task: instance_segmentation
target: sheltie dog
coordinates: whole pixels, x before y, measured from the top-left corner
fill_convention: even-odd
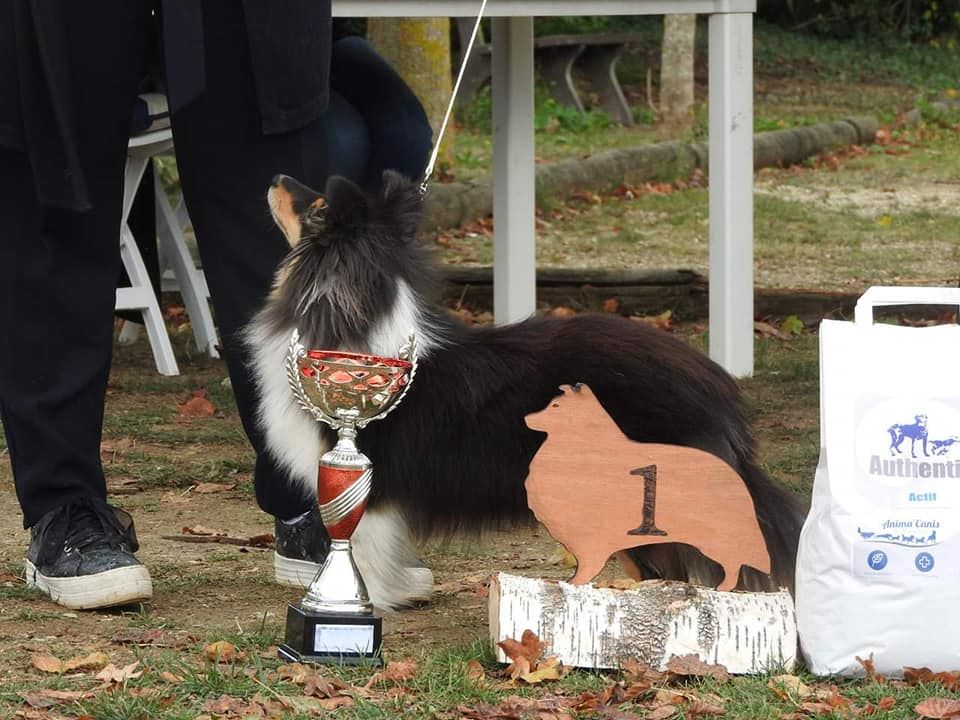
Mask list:
[[[246,332],[261,399],[259,414],[269,448],[294,480],[315,493],[319,457],[336,441],[333,432],[313,420],[296,405],[283,371],[288,342],[296,327],[306,348],[335,349],[394,357],[413,331],[420,368],[399,410],[361,431],[359,445],[375,466],[369,505],[353,538],[356,561],[376,606],[397,607],[430,595],[433,575],[418,565],[415,540],[450,532],[533,522],[523,486],[530,462],[546,436],[525,426],[524,417],[545,407],[564,385],[587,384],[622,431],[633,440],[693,447],[718,455],[737,471],[749,489],[772,562],[771,584],[792,587],[796,551],[803,514],[796,497],[771,482],[759,469],[737,382],[702,353],[659,329],[612,315],[581,315],[563,319],[535,318],[504,326],[466,326],[433,301],[441,287],[438,269],[417,239],[422,200],[416,184],[388,171],[382,192],[369,196],[345,178],[331,177],[322,195],[285,176],[276,177],[267,195],[271,213],[292,247],[278,269],[271,295]],[[634,575],[718,583],[717,566],[689,546],[670,543],[628,550]]]

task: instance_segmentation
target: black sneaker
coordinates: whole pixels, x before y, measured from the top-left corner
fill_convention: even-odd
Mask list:
[[[132,554],[139,548],[130,515],[99,500],[79,500],[50,511],[31,527],[31,540],[26,559],[26,579],[28,586],[37,587],[55,602],[71,609],[94,609],[132,604],[152,598],[152,582],[148,571]]]
[[[320,517],[319,508],[314,505],[307,514],[294,523],[285,523],[279,519],[275,519],[275,534],[276,540],[274,564],[276,582],[283,585],[306,588],[310,585],[327,555],[330,545],[330,539]]]

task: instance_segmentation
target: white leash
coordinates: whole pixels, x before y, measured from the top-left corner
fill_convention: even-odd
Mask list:
[[[486,6],[488,0],[482,0],[479,12],[475,21],[469,41],[463,55],[457,78],[453,88],[451,97],[427,166],[424,172],[424,176],[420,186],[421,195],[425,194],[436,163],[444,134],[446,130],[463,77],[477,36]]]

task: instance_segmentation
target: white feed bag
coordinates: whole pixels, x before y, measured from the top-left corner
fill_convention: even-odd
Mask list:
[[[814,674],[862,674],[857,658],[873,657],[877,672],[899,676],[905,666],[928,667],[935,671],[960,670],[960,363],[960,326],[953,324],[919,328],[873,324],[873,308],[880,305],[960,304],[960,289],[872,287],[857,303],[855,322],[823,321],[820,328],[821,408],[821,453],[815,477],[811,510],[801,533],[796,580],[797,624],[803,655]]]

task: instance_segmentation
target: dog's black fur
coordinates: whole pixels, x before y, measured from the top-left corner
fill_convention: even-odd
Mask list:
[[[684,445],[711,452],[728,462],[742,477],[751,494],[771,557],[775,583],[792,588],[796,552],[803,513],[797,498],[771,482],[760,469],[737,383],[707,356],[661,330],[612,315],[582,315],[564,319],[532,319],[508,326],[470,327],[458,321],[432,301],[439,286],[437,267],[416,238],[422,202],[416,185],[388,173],[383,194],[372,198],[344,179],[331,178],[325,192],[325,209],[302,202],[300,239],[280,268],[274,294],[256,322],[281,331],[297,326],[307,347],[369,351],[371,332],[391,311],[403,286],[415,297],[420,338],[428,341],[414,383],[397,411],[363,430],[359,442],[376,467],[370,507],[384,503],[399,508],[417,535],[531,521],[523,485],[529,464],[545,436],[526,427],[523,417],[544,408],[565,384],[587,383],[623,432],[636,441]],[[704,573],[689,569],[689,551],[652,546],[630,552],[645,575],[689,579]],[[312,199],[317,194],[287,179],[279,181],[296,198]],[[707,573],[709,585],[720,579]]]

